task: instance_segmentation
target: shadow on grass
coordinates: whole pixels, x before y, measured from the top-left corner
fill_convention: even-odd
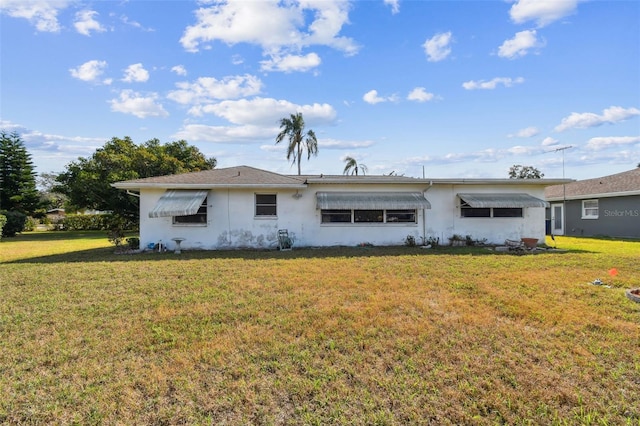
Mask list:
[[[561,254],[587,252],[582,250],[538,252],[534,253],[528,252],[521,253],[513,252],[497,252],[488,247],[438,247],[429,249],[418,247],[393,246],[355,247],[340,246],[334,247],[311,248],[307,247],[295,249],[288,251],[280,251],[273,249],[196,250],[182,250],[181,255],[170,251],[161,253],[153,252],[116,253],[113,247],[82,250],[49,255],[18,259],[2,263],[9,264],[99,262],[138,262],[169,261],[182,261],[198,259],[241,259],[245,260],[302,259],[335,258],[413,256],[422,256],[427,257],[444,256],[527,256],[545,253]]]

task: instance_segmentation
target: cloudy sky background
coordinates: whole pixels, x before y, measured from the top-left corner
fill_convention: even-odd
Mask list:
[[[551,177],[588,178],[621,172],[637,167],[640,157],[640,1],[427,1],[377,0],[352,2],[335,0],[279,1],[57,1],[0,0],[0,129],[21,134],[38,172],[61,172],[70,161],[89,156],[111,138],[129,136],[138,144],[157,137],[162,143],[183,139],[218,160],[218,167],[247,165],[283,173],[297,173],[285,157],[285,145],[275,145],[279,119],[300,111],[319,139],[319,156],[302,163],[302,173],[342,174],[347,155],[368,166],[369,174],[400,174],[433,177],[505,177],[512,164],[532,165]]]

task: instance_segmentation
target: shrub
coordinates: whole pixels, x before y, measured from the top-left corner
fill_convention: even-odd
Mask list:
[[[131,250],[138,250],[140,246],[140,239],[137,237],[131,237],[126,239],[128,245]]]
[[[407,236],[405,239],[405,245],[411,247],[417,246],[416,245],[416,241],[414,236],[412,235],[407,235]]]
[[[26,231],[34,231],[36,228],[38,223],[37,220],[30,216],[26,218],[26,219],[23,230]]]
[[[26,215],[20,212],[16,211],[4,211],[0,213],[6,217],[6,222],[2,229],[2,236],[9,237],[13,237],[24,230],[24,227],[27,217]]]
[[[0,240],[1,238],[3,229],[5,224],[6,224],[7,220],[6,216],[0,214]]]
[[[121,216],[113,214],[94,214],[92,215],[67,215],[62,221],[62,226],[64,229],[72,231],[77,230],[112,230],[116,229],[126,230],[137,230],[138,226],[136,223]]]

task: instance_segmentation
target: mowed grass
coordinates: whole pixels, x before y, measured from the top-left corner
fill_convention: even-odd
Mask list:
[[[290,252],[264,251],[231,251],[117,255],[102,233],[31,233],[0,241],[0,423],[17,424],[582,424],[640,425],[640,305],[625,298],[624,290],[640,286],[640,242],[556,237],[555,245],[568,252],[527,255],[496,254],[484,249],[357,248],[297,249]],[[612,288],[589,284],[598,277]],[[616,267],[615,278],[607,272]]]

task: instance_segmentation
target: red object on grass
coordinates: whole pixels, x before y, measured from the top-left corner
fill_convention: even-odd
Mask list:
[[[617,269],[615,268],[611,268],[608,272],[611,277],[615,277],[618,273]]]

